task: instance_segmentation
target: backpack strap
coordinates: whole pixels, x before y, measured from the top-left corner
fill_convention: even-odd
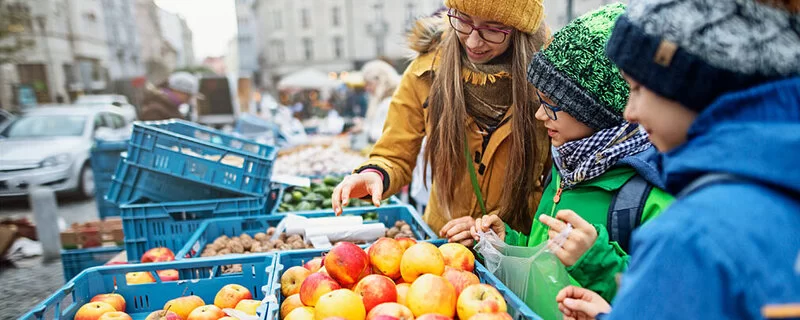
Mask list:
[[[689,194],[702,188],[713,184],[727,182],[732,182],[741,181],[745,180],[733,174],[723,173],[708,173],[696,179],[686,187],[678,194],[676,198],[681,198]]]
[[[649,182],[645,180],[642,176],[637,174],[627,181],[621,187],[613,197],[609,208],[606,226],[609,236],[609,241],[615,241],[625,252],[629,252],[630,241],[632,232],[640,225],[646,201],[653,187]]]

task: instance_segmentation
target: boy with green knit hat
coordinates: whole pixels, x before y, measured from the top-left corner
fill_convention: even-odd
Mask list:
[[[653,218],[669,205],[673,198],[661,189],[662,184],[655,163],[657,152],[649,142],[646,133],[623,119],[623,113],[630,90],[621,74],[605,56],[604,49],[616,19],[626,10],[624,4],[611,4],[581,16],[556,33],[550,45],[535,55],[529,67],[529,81],[538,89],[541,104],[536,114],[537,119],[543,122],[551,139],[554,164],[529,235],[511,229],[496,216],[487,216],[477,220],[472,235],[477,238],[477,232],[493,230],[508,244],[519,246],[536,246],[553,238],[569,223],[573,228],[567,241],[555,253],[567,268],[573,282],[598,293],[608,300],[613,298],[617,291],[616,274],[626,269],[628,258],[627,250],[631,232],[640,224]]]

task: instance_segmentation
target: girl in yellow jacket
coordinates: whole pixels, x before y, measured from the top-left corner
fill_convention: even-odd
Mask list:
[[[541,0],[444,0],[448,10],[446,15],[418,21],[410,37],[410,46],[420,54],[406,70],[392,99],[382,136],[371,152],[369,160],[338,186],[332,196],[333,208],[338,214],[351,198],[370,197],[377,206],[383,198],[396,193],[410,182],[418,153],[424,152],[425,163],[431,165],[432,182],[430,201],[423,218],[436,231],[451,241],[470,245],[474,243],[469,231],[476,218],[486,214],[497,214],[512,227],[526,232],[531,226],[532,218],[541,197],[543,172],[549,165],[549,142],[546,131],[535,117],[538,101],[534,87],[527,82],[527,66],[533,55],[549,39],[549,31],[543,21],[543,8]],[[425,150],[420,150],[421,141],[427,136]]]

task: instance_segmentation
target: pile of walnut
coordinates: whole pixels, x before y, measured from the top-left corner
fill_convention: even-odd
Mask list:
[[[306,244],[302,236],[298,235],[289,236],[282,232],[277,240],[270,240],[271,236],[275,233],[275,228],[271,227],[264,233],[258,233],[253,237],[247,234],[243,234],[237,237],[230,238],[224,235],[219,237],[212,243],[207,245],[201,254],[201,257],[221,256],[228,254],[243,254],[302,249],[312,248],[311,244]]]
[[[407,238],[416,239],[411,229],[410,225],[403,221],[397,221],[393,227],[387,230],[386,237],[395,239],[402,238]]]

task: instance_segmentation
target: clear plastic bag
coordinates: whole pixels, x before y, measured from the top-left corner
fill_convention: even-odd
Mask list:
[[[564,318],[557,307],[556,296],[559,291],[570,284],[570,279],[565,267],[553,252],[563,244],[572,228],[569,224],[557,238],[534,247],[523,247],[507,245],[493,230],[486,233],[480,233],[480,240],[474,247],[476,251],[482,255],[485,261],[485,266],[528,305],[533,311],[546,320]]]

